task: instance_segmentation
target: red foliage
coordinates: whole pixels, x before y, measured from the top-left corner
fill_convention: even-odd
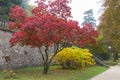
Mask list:
[[[32,11],[34,12],[38,11],[40,13],[45,13],[45,12],[53,14],[60,18],[67,19],[69,17],[71,17],[71,10],[70,12],[71,8],[67,5],[72,1],[68,0],[37,0],[36,3],[38,3],[38,7],[37,7]],[[48,3],[48,4],[47,5],[47,3]],[[40,10],[37,10],[38,9]]]
[[[9,18],[14,21],[16,22],[9,22],[9,24],[8,28],[11,29],[17,29],[21,27],[23,21],[25,20],[26,16],[25,12],[24,11],[21,7],[17,6],[10,8],[11,13],[9,14]]]
[[[67,5],[68,1],[66,0],[56,0],[52,2],[49,2],[49,4],[46,4],[43,2],[47,0],[41,0],[37,2],[39,3],[38,7],[34,8],[32,11],[33,15],[29,17],[26,17],[25,12],[18,6],[15,7],[10,9],[11,10],[10,17],[10,18],[15,21],[9,23],[9,28],[12,29],[16,29],[16,30],[15,34],[14,32],[11,39],[10,40],[11,46],[13,46],[16,44],[25,45],[29,45],[33,47],[50,46],[54,44],[58,44],[72,43],[78,45],[82,47],[84,47],[88,44],[90,43],[95,44],[96,40],[95,39],[98,35],[97,31],[96,31],[92,28],[90,24],[85,25],[83,28],[81,28],[78,26],[78,22],[76,21],[71,20],[67,20],[67,18],[71,16],[70,8]],[[60,9],[60,13],[59,11]]]
[[[51,9],[50,8],[50,12],[58,16],[59,17],[66,19],[69,17],[71,17],[71,10],[70,12],[71,8],[68,6],[66,5],[71,2],[69,1],[71,0],[53,0],[55,1],[51,1],[49,5]]]
[[[78,36],[80,36],[76,38],[79,38],[77,40],[79,41],[77,41],[81,47],[85,47],[87,44],[94,44],[95,46],[96,42],[96,38],[98,37],[98,32],[93,28],[91,24],[87,24],[82,27],[84,28],[80,28],[78,32]]]

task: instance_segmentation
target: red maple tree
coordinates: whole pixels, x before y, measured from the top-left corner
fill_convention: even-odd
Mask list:
[[[71,9],[68,5],[69,1],[67,0],[56,0],[52,1],[44,0],[37,0],[38,6],[32,10],[32,15],[28,17],[26,15],[23,9],[18,6],[16,6],[10,9],[11,11],[10,15],[9,16],[11,20],[14,20],[11,22],[9,22],[9,29],[12,29],[16,31],[12,34],[12,38],[10,40],[11,46],[18,44],[22,46],[26,45],[28,46],[35,47],[39,48],[39,53],[40,51],[43,61],[44,70],[43,73],[46,74],[47,74],[51,62],[54,56],[61,50],[65,47],[66,47],[70,44],[78,45],[79,46],[84,47],[88,44],[90,43],[95,44],[96,40],[95,39],[98,35],[97,31],[94,30],[90,25],[91,24],[86,25],[82,28],[81,29],[79,25],[78,27],[78,23],[79,22],[68,19],[70,16],[71,18],[71,13],[70,9]],[[50,55],[49,51],[52,47],[54,55]],[[52,57],[49,57],[50,56]]]

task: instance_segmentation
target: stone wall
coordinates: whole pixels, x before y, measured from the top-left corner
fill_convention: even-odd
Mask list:
[[[42,61],[43,62],[41,57],[40,53],[39,53],[37,48],[24,47],[16,46],[12,48],[10,48],[9,42],[10,36],[11,38],[11,33],[6,32],[2,31],[0,31],[0,69],[7,69],[5,68],[10,69],[12,68],[13,69],[24,67],[31,66],[35,66],[42,65]]]

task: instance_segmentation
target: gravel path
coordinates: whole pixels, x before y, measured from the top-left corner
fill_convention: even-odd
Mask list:
[[[106,71],[92,78],[91,80],[120,80],[120,62],[119,64],[115,66],[111,66],[110,69],[109,69]]]

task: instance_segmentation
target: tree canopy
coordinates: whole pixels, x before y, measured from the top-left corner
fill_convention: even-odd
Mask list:
[[[89,10],[84,12],[85,15],[83,19],[85,20],[82,22],[82,25],[87,25],[85,24],[91,23],[94,28],[96,28],[96,21],[94,17],[93,16],[93,10],[91,9]]]
[[[120,49],[120,44],[119,46],[120,42],[120,16],[119,18],[120,14],[120,1],[118,0],[105,0],[104,5],[103,3],[104,8],[104,12],[101,17],[99,28],[98,28],[104,37],[104,38],[107,42],[108,45],[112,46],[112,48],[113,48],[117,51],[119,51]]]

